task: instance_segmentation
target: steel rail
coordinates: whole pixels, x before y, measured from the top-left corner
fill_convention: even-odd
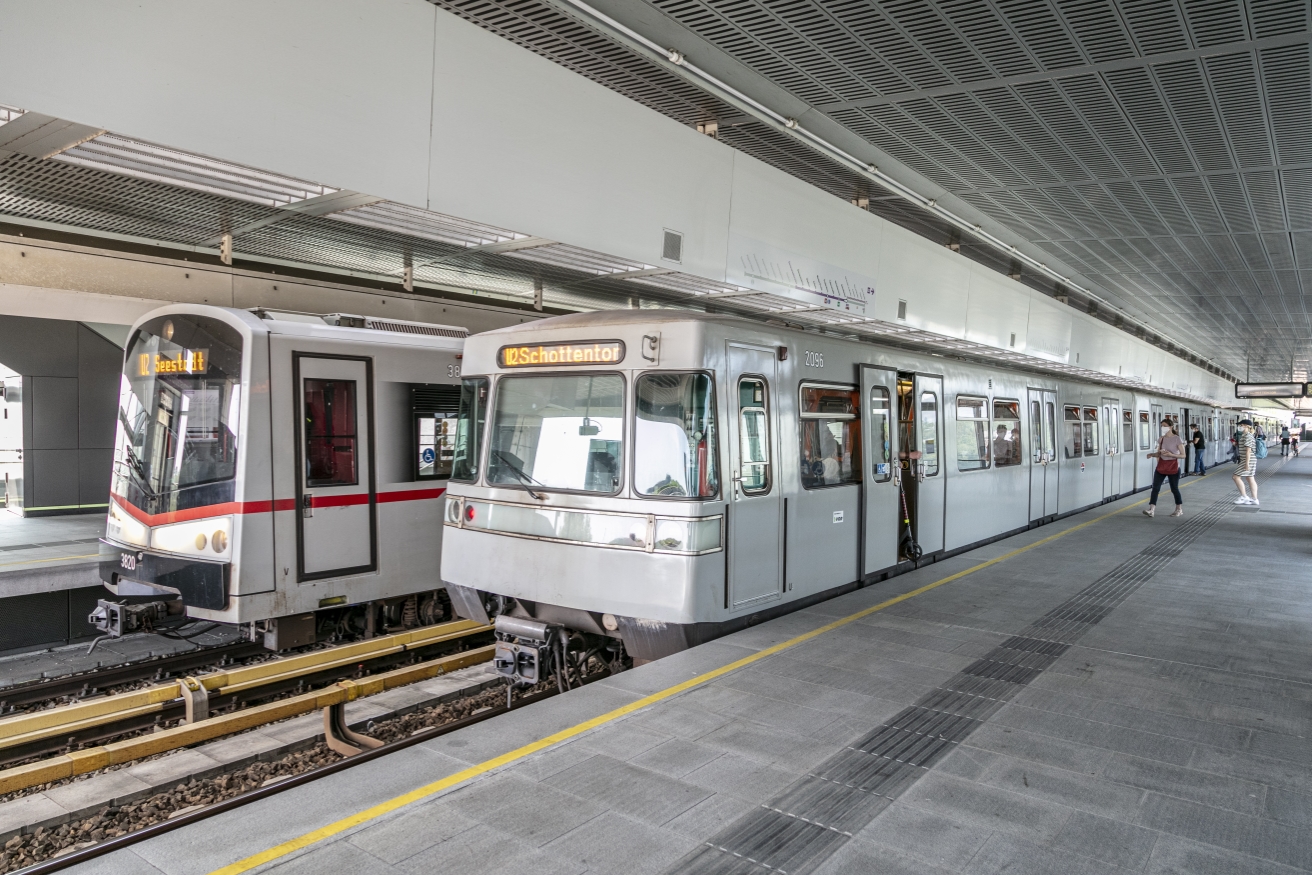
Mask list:
[[[464,718],[424,730],[373,749],[206,806],[198,810],[162,821],[137,831],[100,842],[95,845],[35,864],[20,870],[23,875],[45,875],[69,868],[227,812],[332,775],[389,754],[482,722],[560,694],[559,690],[549,689],[526,697],[510,705],[499,705]],[[583,681],[585,686],[609,676],[609,672],[604,672]]]

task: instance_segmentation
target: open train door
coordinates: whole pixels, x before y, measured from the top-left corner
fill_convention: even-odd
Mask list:
[[[296,422],[296,484],[298,580],[305,581],[377,570],[376,502],[373,428],[372,360],[358,357],[324,356],[295,352],[292,363]]]
[[[862,455],[868,468],[863,472],[862,549],[862,564],[861,573],[863,578],[898,563],[898,541],[902,526],[899,487],[902,473],[897,463],[895,401],[897,397],[897,370],[864,364],[859,366],[859,383],[864,406],[863,440]]]

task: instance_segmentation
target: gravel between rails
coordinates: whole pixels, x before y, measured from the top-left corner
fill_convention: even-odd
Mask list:
[[[318,741],[312,747],[293,752],[268,762],[257,762],[233,772],[205,779],[191,779],[168,790],[120,807],[107,807],[93,816],[10,839],[0,851],[0,875],[18,870],[104,840],[134,832],[182,813],[233,797],[281,779],[301,774],[343,758]],[[476,694],[373,724],[368,734],[385,742],[401,739],[425,728],[443,725],[504,704],[506,700],[505,687],[495,687]],[[515,692],[516,699],[547,689],[546,684]]]

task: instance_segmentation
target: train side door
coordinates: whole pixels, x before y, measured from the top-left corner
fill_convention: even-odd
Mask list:
[[[901,470],[897,463],[896,428],[894,403],[897,396],[897,370],[861,364],[859,381],[865,405],[862,456],[867,466],[863,479],[862,578],[894,565],[898,562],[898,541],[901,525],[899,493]]]
[[[776,349],[727,344],[734,434],[729,438],[732,472],[727,520],[729,555],[728,607],[732,609],[780,598],[784,589],[784,567],[783,502],[780,485],[776,483],[774,459],[778,444],[775,423]]]
[[[363,358],[318,356],[293,352],[293,383],[295,390],[296,439],[296,484],[298,579],[304,581],[373,571],[377,569],[375,476],[372,425],[372,360]]]
[[[1030,520],[1035,522],[1057,513],[1057,487],[1059,466],[1055,464],[1055,423],[1056,395],[1053,391],[1030,388],[1028,397],[1029,403],[1028,413],[1031,441],[1030,457],[1031,465]]]
[[[943,429],[942,416],[943,406],[943,377],[916,374],[914,378],[914,400],[916,420],[916,447],[921,457],[914,461],[911,469],[918,481],[916,506],[917,540],[925,555],[944,549],[944,529],[946,492],[941,437]]]
[[[1120,451],[1120,401],[1104,398],[1102,415],[1105,449],[1105,462],[1103,470],[1103,498],[1112,498],[1120,493],[1120,473],[1121,467],[1119,455]]]

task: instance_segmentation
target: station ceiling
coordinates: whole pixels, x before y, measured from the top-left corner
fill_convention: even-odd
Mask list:
[[[1312,15],[1308,0],[907,0],[590,0],[590,7],[574,0],[432,0],[447,9],[798,177],[992,265],[1056,296],[1068,293],[1059,282],[1007,261],[1005,254],[945,222],[703,87],[678,66],[683,58],[747,96],[812,129],[929,198],[937,199],[1088,289],[1093,308],[1099,299],[1244,379],[1306,378],[1312,340],[1312,73],[1309,68]],[[638,50],[595,14],[669,49],[668,63]]]

